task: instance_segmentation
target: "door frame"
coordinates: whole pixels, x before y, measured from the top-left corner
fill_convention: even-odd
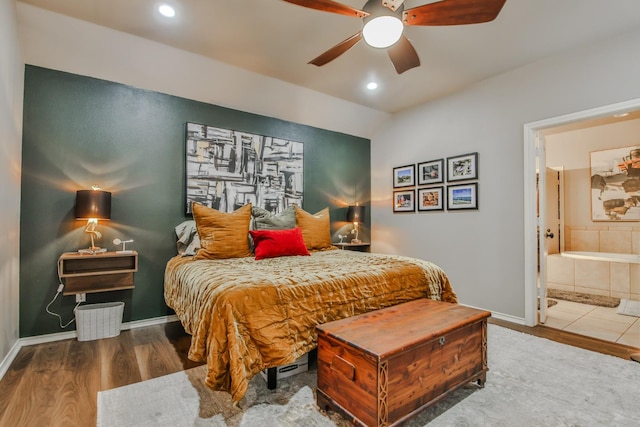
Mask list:
[[[598,118],[640,109],[640,98],[619,103],[605,106],[524,124],[524,186],[523,190],[524,202],[524,291],[525,317],[525,323],[528,327],[537,325],[537,303],[538,289],[537,285],[538,263],[537,257],[538,249],[538,243],[537,228],[538,224],[537,211],[536,175],[537,171],[537,155],[544,155],[544,149],[538,150],[536,144],[536,133],[544,129],[589,119]],[[543,196],[544,189],[540,189],[540,197]]]

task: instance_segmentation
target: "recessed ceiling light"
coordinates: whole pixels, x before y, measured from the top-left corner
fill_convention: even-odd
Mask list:
[[[614,115],[614,117],[619,118],[628,116],[631,113],[627,112],[623,112],[625,113],[619,113]]]
[[[377,83],[372,81],[373,82],[369,82],[366,87],[370,90],[374,90],[378,88],[378,84]]]
[[[175,15],[175,9],[169,5],[163,4],[164,5],[160,5],[158,9],[161,14],[166,17],[174,17]]]

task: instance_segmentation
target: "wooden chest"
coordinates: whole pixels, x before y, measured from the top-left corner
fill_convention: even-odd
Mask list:
[[[486,319],[491,316],[489,312],[454,304],[422,299],[317,326],[318,362],[317,401],[320,408],[335,410],[358,425],[371,426],[398,425],[455,389],[469,382],[476,381],[482,387],[486,379],[487,355]]]

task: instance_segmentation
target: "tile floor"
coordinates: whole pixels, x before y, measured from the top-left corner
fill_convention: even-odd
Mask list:
[[[616,313],[617,308],[602,307],[561,300],[557,300],[559,303],[548,309],[547,314],[546,326],[596,338],[640,348],[640,317],[621,315]]]

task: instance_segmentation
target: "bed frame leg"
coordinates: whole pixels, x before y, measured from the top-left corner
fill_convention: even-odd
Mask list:
[[[277,367],[267,368],[267,389],[272,390],[276,389],[277,385]]]

